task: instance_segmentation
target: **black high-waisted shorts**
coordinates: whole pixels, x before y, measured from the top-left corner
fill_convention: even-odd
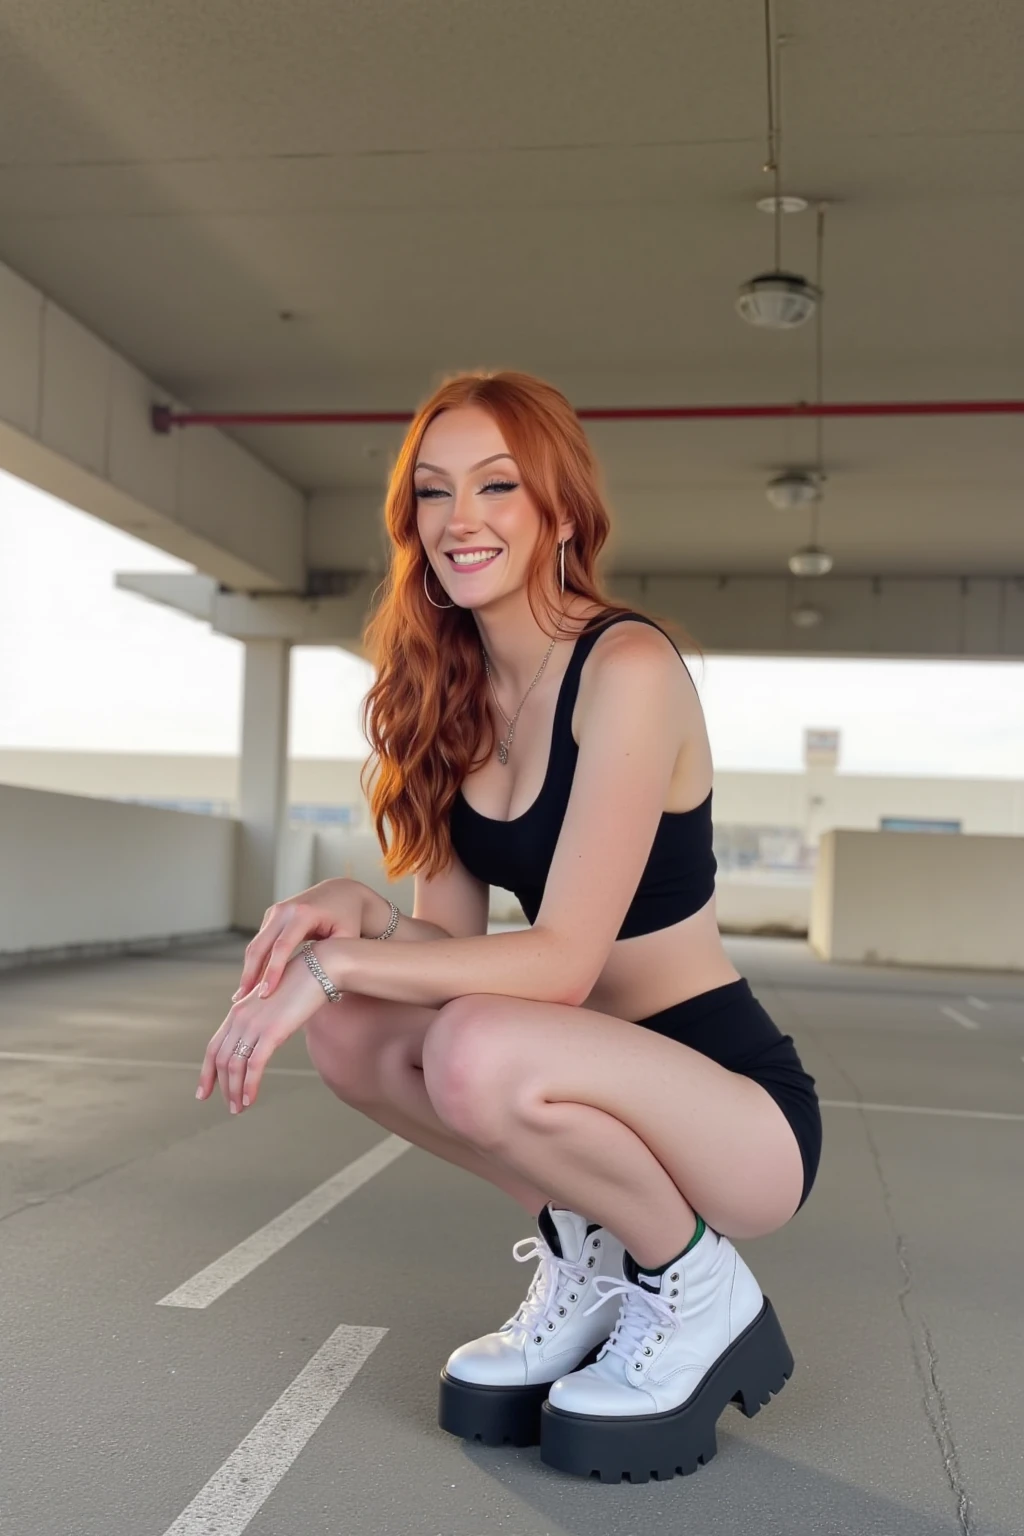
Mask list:
[[[754,997],[746,978],[698,995],[636,1022],[642,1026],[680,1042],[760,1084],[777,1103],[796,1137],[805,1173],[800,1206],[810,1193],[818,1168],[822,1139],[821,1117],[813,1078],[804,1070],[790,1036],[783,1036],[761,1004]]]

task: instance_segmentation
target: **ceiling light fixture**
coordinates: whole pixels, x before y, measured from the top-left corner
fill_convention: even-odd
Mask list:
[[[823,622],[824,616],[823,611],[809,603],[800,603],[790,611],[790,619],[794,626],[803,629],[815,628]]]
[[[826,575],[833,567],[832,557],[819,547],[817,540],[821,499],[826,478],[824,464],[824,418],[819,414],[815,420],[815,471],[806,478],[812,481],[816,493],[810,497],[810,542],[790,556],[788,566],[793,575],[800,577],[818,577]],[[815,357],[816,399],[820,408],[824,398],[824,307],[822,303],[818,308],[816,319]],[[816,277],[818,290],[822,291],[824,260],[824,236],[825,204],[819,204],[817,211],[816,244]]]
[[[774,507],[784,511],[800,510],[811,505],[822,497],[821,481],[816,473],[801,469],[793,469],[782,472],[768,481],[765,490],[767,498]]]
[[[736,308],[740,316],[750,324],[766,329],[793,329],[803,324],[813,315],[818,299],[817,291],[801,276],[776,269],[756,276],[740,287],[736,301]]]
[[[833,558],[817,545],[811,544],[796,551],[789,557],[788,566],[794,576],[805,578],[821,577],[829,573],[833,566]]]
[[[807,200],[797,195],[789,194],[784,194],[778,197],[772,195],[759,199],[756,205],[759,211],[768,214],[773,214],[780,211],[784,214],[794,214],[806,211],[808,204]]]
[[[820,296],[819,291],[801,275],[782,270],[782,219],[786,203],[803,201],[784,199],[781,188],[781,49],[784,39],[777,34],[773,23],[771,0],[764,1],[767,92],[767,158],[763,169],[774,175],[774,193],[771,199],[762,200],[761,207],[767,203],[774,215],[774,268],[770,271],[759,274],[741,286],[735,302],[738,313],[749,324],[768,329],[790,329],[805,323],[814,312]]]

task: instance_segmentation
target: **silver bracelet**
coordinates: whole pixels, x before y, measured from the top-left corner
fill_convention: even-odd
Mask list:
[[[335,1002],[341,1002],[343,994],[335,986],[321,966],[312,951],[312,940],[308,940],[301,947],[301,952],[309,969],[321,985],[330,1001]]]
[[[382,933],[375,938],[379,941],[384,941],[390,938],[394,933],[398,925],[400,914],[398,906],[388,898],[385,898],[389,903],[391,911],[390,919],[388,925]]]

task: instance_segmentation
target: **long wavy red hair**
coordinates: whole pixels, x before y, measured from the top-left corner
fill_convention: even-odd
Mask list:
[[[425,430],[442,411],[472,404],[486,409],[498,425],[542,520],[527,579],[528,600],[539,625],[552,635],[559,615],[551,605],[543,573],[555,570],[559,523],[569,516],[575,529],[565,551],[565,594],[584,598],[600,610],[594,619],[629,610],[605,597],[595,573],[595,562],[610,532],[610,518],[600,490],[597,466],[580,421],[564,396],[552,386],[523,372],[465,373],[449,379],[423,404],[411,424],[390,477],[384,516],[392,547],[391,563],[363,641],[378,674],[363,704],[363,725],[372,748],[361,775],[389,877],[420,871],[433,878],[450,863],[449,812],[463,778],[484,761],[495,744],[479,633],[471,611],[457,606],[441,611],[430,604],[423,590],[426,555],[419,536],[413,474]]]

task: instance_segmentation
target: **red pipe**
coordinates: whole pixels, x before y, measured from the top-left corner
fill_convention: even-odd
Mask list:
[[[1024,399],[970,400],[824,403],[796,402],[787,404],[580,408],[577,413],[581,420],[704,420],[842,417],[959,416],[1024,414]],[[150,414],[153,430],[164,435],[174,428],[191,426],[407,424],[414,415],[409,411],[215,411],[175,412],[165,405],[154,405]]]

